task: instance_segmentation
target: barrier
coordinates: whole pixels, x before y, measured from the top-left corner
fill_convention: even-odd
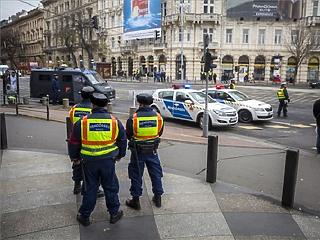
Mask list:
[[[208,137],[207,156],[207,167],[206,178],[206,182],[210,183],[214,183],[216,182],[217,174],[217,166],[218,146],[218,136],[213,135],[209,135]]]

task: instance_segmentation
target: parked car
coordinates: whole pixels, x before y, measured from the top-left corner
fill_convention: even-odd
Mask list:
[[[153,93],[154,102],[151,106],[164,117],[177,119],[189,121],[198,123],[201,128],[203,127],[203,117],[205,105],[205,94],[201,91],[190,89],[158,89]],[[209,126],[232,126],[237,124],[238,120],[238,116],[236,110],[233,108],[217,102],[211,98],[209,98],[208,106],[209,120]]]
[[[232,107],[236,109],[239,117],[239,122],[248,123],[252,121],[271,120],[273,117],[273,110],[271,105],[266,103],[249,98],[247,95],[237,90],[228,89],[224,89],[208,88],[208,95],[212,98],[219,102],[227,105]],[[206,91],[202,90],[204,92]]]
[[[309,81],[309,86],[312,88],[320,88],[320,80],[316,80],[312,81]]]

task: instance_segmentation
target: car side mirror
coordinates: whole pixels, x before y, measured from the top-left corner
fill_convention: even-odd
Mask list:
[[[193,104],[193,101],[189,99],[188,99],[183,102],[186,104]]]

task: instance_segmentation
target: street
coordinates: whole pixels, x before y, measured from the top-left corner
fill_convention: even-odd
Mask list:
[[[216,133],[221,134],[233,134],[242,135],[250,137],[254,137],[291,147],[312,151],[315,143],[315,122],[312,113],[312,106],[314,102],[320,95],[320,89],[292,89],[288,88],[291,101],[288,108],[288,118],[276,117],[273,120],[264,122],[256,122],[249,124],[239,123],[236,127],[228,128],[216,128],[211,131],[212,134]],[[113,105],[113,111],[118,114],[127,114],[130,107],[133,106],[133,91],[139,92],[143,91],[151,93],[156,89],[161,88],[168,88],[172,85],[168,83],[155,83],[149,80],[149,83],[129,82],[109,82],[116,90],[116,99]],[[276,91],[277,87],[237,86],[237,90],[244,92],[250,97],[254,99],[263,101],[272,105],[275,115],[278,107],[278,101],[276,97]],[[20,77],[20,96],[29,96],[29,77]],[[169,120],[166,124],[183,127],[184,126],[191,126],[197,129],[196,124],[177,120]],[[193,88],[198,89],[203,89],[204,85],[194,85]],[[0,93],[2,94],[2,87]],[[2,102],[2,96],[0,101]]]

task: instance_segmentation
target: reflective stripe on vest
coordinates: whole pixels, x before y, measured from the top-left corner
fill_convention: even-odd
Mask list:
[[[86,115],[81,121],[81,128],[82,130],[81,135],[82,143],[81,154],[92,156],[98,156],[105,155],[109,153],[118,149],[119,148],[115,145],[119,130],[118,125],[116,118],[112,116],[108,119],[94,119],[90,118],[88,119]]]
[[[133,136],[135,140],[149,140],[154,139],[159,137],[159,133],[162,127],[163,123],[162,117],[158,112],[156,116],[140,116],[139,118],[136,112],[133,116],[133,130],[134,136]]]
[[[277,92],[277,96],[279,100],[283,100],[286,99],[284,92],[284,90],[283,89],[279,89]]]
[[[79,120],[84,116],[91,114],[91,108],[78,107],[74,106],[70,111],[69,113],[70,119],[73,124],[75,123]]]

